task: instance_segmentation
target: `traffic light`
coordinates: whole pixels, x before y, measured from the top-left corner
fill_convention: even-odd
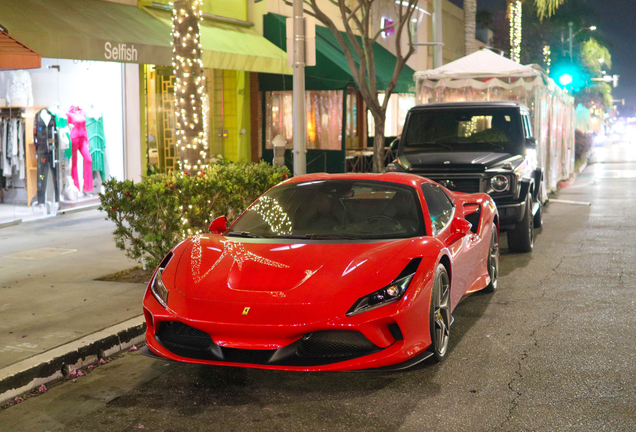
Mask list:
[[[575,92],[588,84],[588,78],[579,65],[565,61],[554,65],[551,69],[550,77],[562,88]]]

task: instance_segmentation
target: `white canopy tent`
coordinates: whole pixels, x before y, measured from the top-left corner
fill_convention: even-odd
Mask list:
[[[557,86],[539,65],[522,65],[486,49],[483,49],[439,68],[415,73],[414,78],[416,82],[416,103],[421,104],[440,102],[507,100],[519,102],[528,106],[533,116],[535,136],[537,140],[537,158],[545,173],[545,185],[548,190],[555,189],[558,181],[568,178],[574,171],[574,124],[575,118],[573,98]]]

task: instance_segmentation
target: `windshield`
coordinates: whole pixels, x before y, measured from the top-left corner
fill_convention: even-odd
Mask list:
[[[409,116],[407,130],[401,144],[404,152],[481,152],[485,151],[509,153],[514,154],[518,152],[518,147],[522,145],[522,136],[519,112],[512,108],[468,108],[466,109],[436,109],[412,111]]]
[[[377,181],[342,179],[287,184],[274,188],[258,199],[235,223],[225,236],[267,238],[336,239],[383,239],[404,238],[425,235],[421,210],[415,189],[409,186]]]

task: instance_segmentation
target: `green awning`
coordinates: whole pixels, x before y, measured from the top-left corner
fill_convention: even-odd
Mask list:
[[[202,56],[203,66],[208,68],[284,74],[291,74],[293,69],[287,66],[287,57],[286,52],[282,50],[252,29],[235,25],[217,22],[205,18],[200,25],[200,40],[203,52]],[[172,24],[171,12],[148,8],[147,11],[170,28]]]
[[[316,25],[316,66],[306,67],[305,72],[307,90],[340,90],[356,83],[349,69],[345,56],[340,47],[334,34],[328,28]],[[373,48],[375,62],[377,86],[380,91],[386,88],[392,76],[396,61],[396,57],[378,43],[374,43]],[[264,16],[264,36],[281,49],[285,49],[286,43],[286,17],[270,13]],[[291,77],[272,75],[261,75],[259,78],[261,91],[292,90],[292,81]],[[400,74],[394,91],[398,93],[414,93],[413,69],[405,65]],[[343,33],[346,41],[347,36]]]
[[[58,58],[84,60],[111,61],[172,66],[171,12],[148,7],[140,7],[100,0],[0,0],[0,24],[7,29],[11,35],[46,58]],[[292,69],[286,65],[286,53],[252,29],[205,19],[201,23],[202,58],[204,67],[211,68],[282,74],[292,74]]]
[[[7,28],[11,35],[44,57],[69,59],[124,62],[146,64],[171,65],[172,54],[170,30],[166,30],[166,26],[139,7],[99,0],[0,0],[0,23]]]

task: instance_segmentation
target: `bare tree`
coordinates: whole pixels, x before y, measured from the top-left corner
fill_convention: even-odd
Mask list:
[[[319,5],[317,0],[304,0],[305,5],[310,9],[305,12],[314,17],[332,31],[345,55],[350,70],[363,99],[373,116],[375,124],[373,167],[374,172],[384,172],[384,135],[386,113],[390,97],[394,90],[400,74],[407,61],[415,50],[412,44],[412,35],[410,23],[419,0],[405,0],[397,2],[390,0],[395,5],[397,21],[381,29],[374,29],[372,23],[372,10],[381,0],[322,0],[323,4],[328,2],[338,7],[339,13],[338,19],[344,24],[346,38],[338,29],[333,18],[327,15]],[[392,28],[394,32],[396,62],[391,79],[385,89],[378,89],[373,45],[383,32]],[[402,52],[401,39],[406,32],[408,40],[408,49],[406,53]],[[380,102],[379,93],[384,90],[384,100]],[[286,4],[291,4],[290,0],[285,0]]]

